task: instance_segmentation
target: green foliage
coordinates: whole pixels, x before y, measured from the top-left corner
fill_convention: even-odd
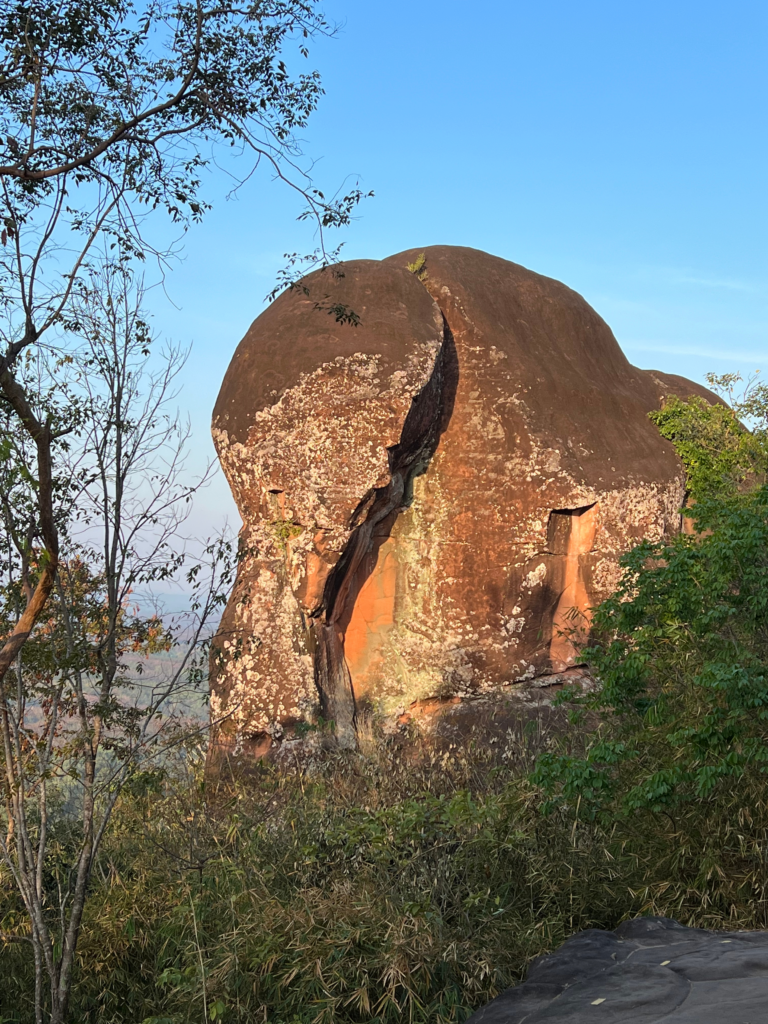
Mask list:
[[[286,778],[265,771],[222,801],[207,804],[200,761],[167,770],[158,785],[123,795],[113,829],[101,853],[81,937],[71,1017],[81,1022],[201,1021],[205,1002],[208,1018],[236,1022],[264,1020],[280,1024],[462,1021],[475,1008],[520,976],[531,956],[563,940],[574,927],[615,924],[612,892],[586,903],[576,892],[578,878],[594,877],[604,855],[592,834],[573,842],[569,829],[538,819],[526,783],[479,756],[472,761],[439,756],[422,765],[404,762],[394,746],[370,760],[360,757],[317,765],[312,773]],[[31,959],[25,949],[10,947],[0,962],[0,1013],[13,1012],[24,1021]],[[11,889],[0,890],[8,907],[12,902]]]
[[[704,534],[677,536],[668,544],[642,543],[624,558],[624,581],[617,593],[594,613],[595,646],[587,652],[603,688],[581,702],[600,715],[600,724],[582,756],[550,752],[540,759],[535,779],[553,796],[570,804],[581,801],[581,813],[616,815],[645,807],[658,811],[685,801],[706,799],[720,783],[751,773],[765,773],[768,765],[768,488],[763,487],[748,495],[731,497],[727,501],[705,500],[694,507],[696,525]]]
[[[3,794],[0,819],[0,864],[17,885],[19,899],[0,934],[34,947],[38,972],[38,1019],[63,1024],[72,963],[96,848],[109,824],[113,803],[124,783],[143,790],[165,742],[174,743],[183,718],[182,707],[205,681],[206,651],[234,571],[231,544],[224,538],[210,543],[194,564],[178,546],[179,528],[194,489],[180,476],[185,431],[164,407],[176,397],[167,391],[184,358],[173,348],[150,364],[151,340],[125,274],[102,276],[74,305],[84,343],[66,359],[36,360],[37,379],[47,384],[48,419],[61,422],[68,403],[76,412],[72,425],[54,449],[60,469],[55,480],[58,570],[53,590],[29,633],[0,692]],[[38,548],[39,516],[28,475],[16,470],[30,464],[31,438],[0,400],[0,443],[15,457],[0,459],[0,638],[9,637],[43,573],[49,553]],[[147,588],[179,575],[186,562],[190,604],[187,615],[164,619],[147,605]]]
[[[427,278],[426,257],[424,251],[417,256],[416,260],[406,265],[406,269],[423,282]]]
[[[155,785],[124,797],[94,877],[94,892],[83,925],[71,1019],[102,1024],[201,1021],[204,1001],[209,1019],[237,1022],[265,1020],[275,1024],[353,1024],[458,1021],[523,974],[530,959],[583,927],[614,927],[625,915],[666,912],[690,923],[765,927],[766,866],[762,851],[768,828],[768,814],[762,790],[751,791],[744,806],[731,794],[701,815],[670,819],[637,814],[618,825],[571,821],[567,812],[543,817],[523,775],[480,753],[405,763],[394,746],[370,759],[360,757],[317,764],[311,773],[281,778],[265,769],[247,784],[217,800],[204,787],[201,762],[193,754],[180,766],[168,766]],[[23,1022],[29,983],[29,953],[10,946],[0,962],[0,1012]]]
[[[14,238],[28,210],[55,191],[57,174],[69,173],[75,186],[96,184],[115,188],[125,166],[129,177],[121,183],[147,208],[164,207],[175,221],[198,220],[209,206],[200,193],[202,168],[208,163],[207,144],[217,141],[231,147],[237,142],[270,156],[276,169],[292,149],[293,133],[304,128],[323,91],[317,71],[291,76],[285,62],[287,45],[295,39],[298,55],[307,56],[307,40],[331,31],[312,0],[259,4],[244,11],[229,2],[209,9],[186,2],[174,4],[84,0],[67,8],[5,0],[0,5],[0,51],[3,69],[0,111],[2,161],[7,179],[17,185],[17,206],[5,222],[7,234]],[[314,189],[311,201],[332,219],[335,206]],[[88,231],[93,225],[87,214],[76,211],[74,227]]]
[[[689,474],[690,494],[697,501],[688,511],[696,533],[679,535],[667,543],[642,543],[623,559],[624,577],[618,592],[595,611],[593,644],[585,653],[602,685],[599,691],[576,700],[597,726],[580,748],[573,742],[541,756],[534,777],[553,806],[568,808],[571,814],[609,822],[643,812],[672,813],[688,803],[704,816],[730,791],[738,796],[764,784],[768,766],[768,486],[759,482],[768,464],[768,439],[765,429],[768,393],[755,387],[733,410],[694,399],[686,404],[674,398],[654,418],[677,446]],[[738,421],[737,413],[746,411],[758,423],[751,434]],[[735,376],[718,379],[733,384]]]
[[[742,396],[734,396],[734,387],[742,380],[739,374],[711,375],[707,379],[715,389],[728,396],[730,404],[709,404],[697,396],[686,402],[675,396],[670,397],[661,409],[649,414],[662,435],[673,443],[685,467],[687,488],[692,500],[727,497],[752,482],[765,478],[768,467],[768,443],[765,438],[768,427],[768,386],[758,382],[755,374],[747,383]],[[741,420],[751,421],[752,430],[746,429]]]
[[[79,946],[71,1019],[86,1024],[195,1024],[207,1017],[237,1024],[261,1020],[274,1024],[399,1024],[404,1018],[418,1024],[457,1022],[523,975],[530,960],[584,927],[611,927],[637,913],[662,913],[702,926],[766,927],[768,811],[764,785],[722,791],[702,815],[697,808],[678,808],[674,818],[642,811],[615,822],[573,820],[567,809],[541,816],[537,799],[519,768],[521,748],[532,757],[531,741],[512,736],[494,758],[486,750],[405,760],[396,745],[386,746],[373,758],[330,756],[307,771],[286,777],[262,768],[246,783],[217,796],[204,783],[202,753],[188,748],[147,783],[125,791],[98,862]],[[31,1022],[31,955],[25,944],[8,944],[0,955],[0,1014],[19,1024]],[[6,929],[17,905],[9,879],[0,875],[0,920]]]
[[[301,525],[288,520],[276,520],[271,525],[279,541],[285,545],[292,539],[301,535],[304,529]]]

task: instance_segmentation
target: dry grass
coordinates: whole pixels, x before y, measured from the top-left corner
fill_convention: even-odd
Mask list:
[[[329,757],[311,771],[287,776],[265,770],[214,801],[206,797],[201,768],[193,753],[123,802],[116,828],[103,854],[81,944],[80,972],[72,1019],[102,1024],[129,1022],[267,1021],[281,1024],[457,1021],[523,975],[530,960],[584,926],[611,927],[630,914],[663,912],[687,923],[732,927],[766,927],[766,841],[768,814],[760,781],[747,779],[720,801],[690,808],[677,819],[648,815],[606,829],[557,816],[542,817],[523,770],[536,751],[517,735],[512,758],[478,750],[405,760],[394,745],[367,757]],[[2,954],[1,1019],[27,1022],[30,986],[26,950],[8,947]],[[9,897],[4,906],[7,921],[14,907]]]

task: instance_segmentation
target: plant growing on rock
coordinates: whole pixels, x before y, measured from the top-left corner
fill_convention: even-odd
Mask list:
[[[421,252],[414,261],[406,265],[406,269],[421,280],[424,281],[427,275],[426,260],[426,254]]]

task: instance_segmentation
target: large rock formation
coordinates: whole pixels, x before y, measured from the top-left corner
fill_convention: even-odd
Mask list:
[[[659,539],[678,530],[685,486],[681,464],[647,416],[668,393],[712,395],[684,379],[631,367],[606,324],[579,295],[558,282],[474,249],[440,246],[406,252],[381,261],[354,261],[306,277],[303,286],[286,292],[254,322],[232,358],[214,411],[213,432],[221,462],[244,520],[241,563],[212,664],[212,712],[220,747],[258,754],[305,722],[332,721],[338,743],[350,746],[371,714],[393,722],[415,709],[482,694],[507,692],[513,684],[572,666],[577,642],[588,628],[590,609],[616,587],[619,555],[641,538]]]

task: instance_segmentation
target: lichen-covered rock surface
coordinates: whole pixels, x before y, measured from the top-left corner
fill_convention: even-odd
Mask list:
[[[374,717],[387,724],[430,717],[425,711],[514,692],[533,678],[572,670],[576,644],[589,628],[590,608],[610,593],[618,579],[618,556],[641,538],[658,539],[678,531],[685,484],[680,461],[647,416],[668,394],[714,396],[687,380],[631,367],[605,322],[581,297],[563,284],[474,249],[439,246],[374,261],[354,261],[314,274],[275,301],[253,324],[233,356],[215,408],[212,434],[243,520],[239,572],[212,661],[212,713],[219,749],[259,755],[307,725],[332,722],[336,742],[352,747]]]

